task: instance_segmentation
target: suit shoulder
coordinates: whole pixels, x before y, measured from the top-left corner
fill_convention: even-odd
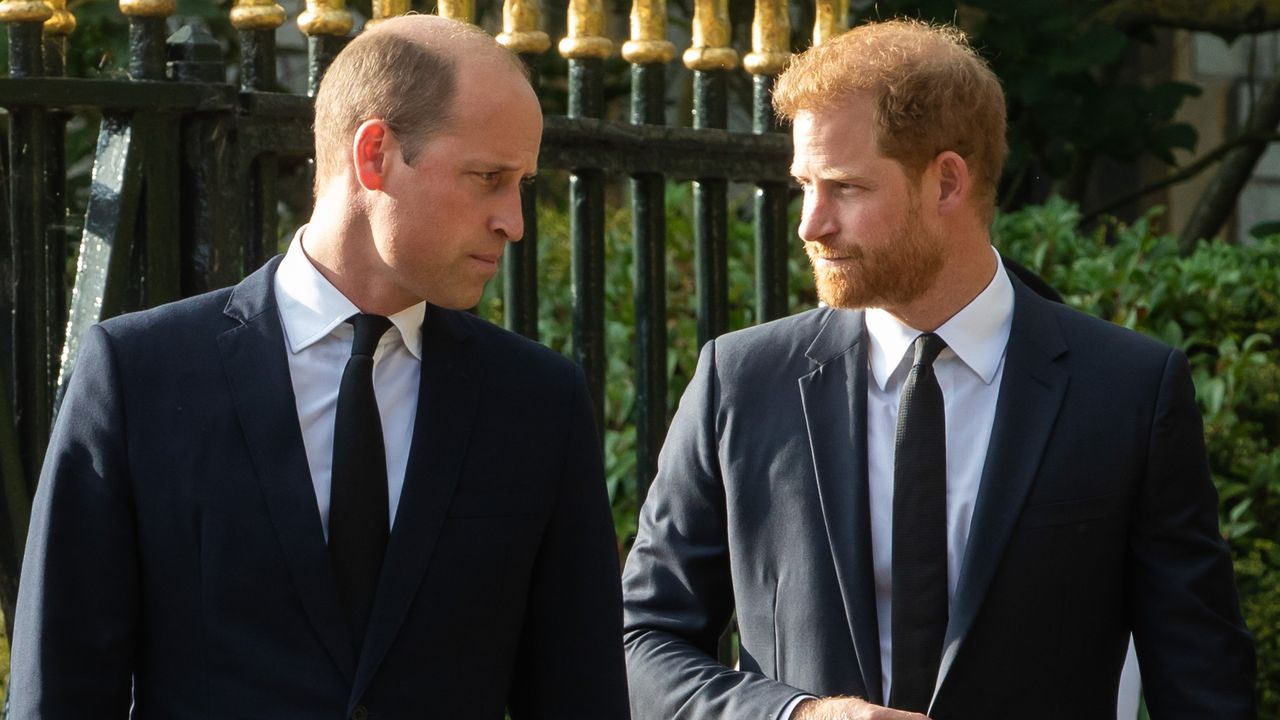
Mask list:
[[[231,327],[235,324],[223,312],[232,288],[224,288],[148,309],[124,314],[103,321],[98,325],[115,342],[128,344],[157,341],[178,342],[194,334],[208,335],[211,328]]]
[[[1161,376],[1171,354],[1179,351],[1162,341],[1070,307],[1036,298],[1033,302],[1043,303],[1055,319],[1074,363],[1079,367],[1088,367],[1100,373],[1114,376],[1135,372]]]
[[[545,382],[552,376],[559,377],[570,376],[576,373],[578,366],[566,357],[546,346],[466,312],[454,312],[456,322],[470,333],[476,342],[481,343],[487,358],[497,367],[508,373],[530,380]]]
[[[754,358],[757,363],[775,363],[785,358],[803,356],[810,347],[814,339],[830,321],[842,312],[824,307],[804,311],[790,316],[734,331],[718,337],[715,341],[715,351],[718,361],[732,358],[746,361]]]
[[[728,351],[768,352],[783,351],[791,347],[798,347],[802,354],[824,325],[839,311],[824,307],[805,311],[786,317],[730,332],[718,337],[715,342],[718,354]]]

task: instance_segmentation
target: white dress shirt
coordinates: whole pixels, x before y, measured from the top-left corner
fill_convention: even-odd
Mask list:
[[[360,310],[317,271],[303,249],[305,226],[299,230],[276,271],[274,289],[285,338],[289,368],[305,450],[326,542],[328,537],[332,458],[337,398],[342,375],[351,352],[355,329],[345,320]],[[374,355],[373,383],[381,421],[386,456],[389,521],[393,526],[404,480],[418,404],[421,360],[421,329],[425,313],[425,303],[419,303],[388,317],[393,325],[380,340]]]
[[[967,543],[972,516],[991,433],[1012,320],[1014,301],[1012,285],[997,253],[995,275],[981,293],[934,332],[948,344],[933,365],[943,395],[946,433],[946,476],[948,599],[953,599]],[[921,331],[905,326],[883,309],[869,309],[865,315],[869,339],[868,428],[868,472],[873,561],[881,659],[883,697],[889,698],[892,677],[891,594],[894,451],[900,395],[913,360],[913,343]]]

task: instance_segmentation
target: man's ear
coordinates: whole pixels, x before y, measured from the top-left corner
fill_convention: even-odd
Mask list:
[[[363,122],[356,130],[353,137],[352,154],[355,178],[365,190],[374,191],[382,190],[388,168],[388,162],[394,153],[399,153],[398,142],[386,122],[380,119],[370,119]]]
[[[934,159],[933,164],[936,175],[938,192],[937,200],[939,212],[951,212],[965,205],[971,190],[972,179],[966,162],[963,157],[953,151],[944,151]]]

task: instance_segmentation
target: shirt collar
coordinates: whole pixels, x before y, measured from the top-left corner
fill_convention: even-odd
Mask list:
[[[360,310],[318,271],[307,256],[303,245],[304,225],[297,232],[278,268],[274,280],[277,302],[287,342],[292,353],[297,354],[331,333]],[[389,316],[405,346],[414,357],[421,361],[421,330],[425,314],[425,302],[420,302]]]
[[[949,345],[941,357],[955,355],[987,384],[993,382],[1006,348],[1011,329],[1014,300],[1012,285],[998,253],[993,249],[996,259],[996,270],[994,276],[982,292],[935,331]],[[869,357],[873,378],[882,391],[921,331],[903,324],[882,308],[868,308],[864,314],[871,343]]]

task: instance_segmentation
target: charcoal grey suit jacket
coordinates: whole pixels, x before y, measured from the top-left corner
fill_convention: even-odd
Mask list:
[[[1228,552],[1218,531],[1216,495],[1207,468],[1201,427],[1186,359],[1172,348],[1038,297],[1015,279],[1015,309],[995,419],[944,646],[939,680],[929,714],[935,720],[994,718],[1114,718],[1118,680],[1131,630],[1136,639],[1147,699],[1154,718],[1252,718],[1255,663],[1251,641],[1240,616]],[[867,490],[867,341],[861,312],[819,309],[722,337],[706,346],[671,427],[624,574],[624,620],[633,716],[638,720],[772,720],[799,693],[858,696],[883,704]],[[738,669],[716,661],[716,641],[736,608],[741,647]]]

